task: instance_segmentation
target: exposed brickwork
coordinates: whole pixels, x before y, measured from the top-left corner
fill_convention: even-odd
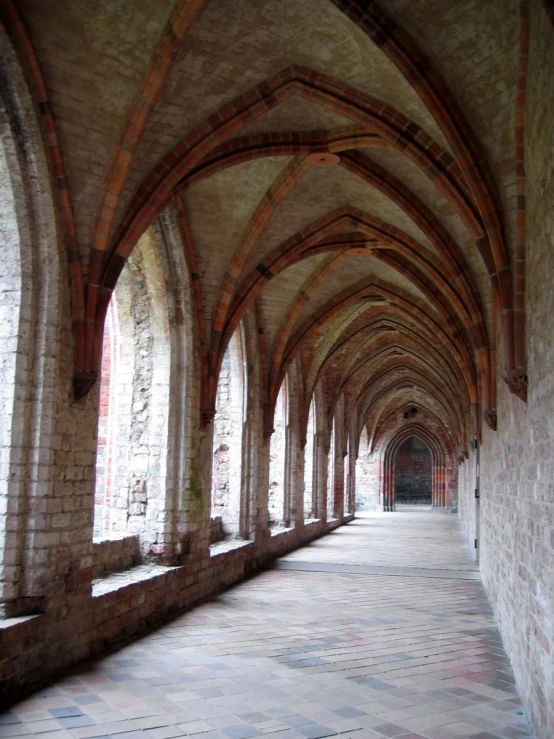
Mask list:
[[[532,52],[529,57],[525,122],[525,164],[528,175],[526,179],[527,239],[526,258],[527,304],[526,334],[528,338],[529,400],[528,406],[510,395],[500,383],[498,389],[498,433],[485,432],[480,453],[480,497],[478,510],[474,499],[475,475],[475,452],[470,449],[469,458],[463,465],[467,481],[460,494],[464,499],[464,523],[479,541],[479,559],[484,581],[513,665],[518,685],[538,737],[548,737],[554,730],[554,652],[553,623],[554,561],[552,471],[554,430],[551,409],[553,387],[552,366],[552,332],[548,317],[552,310],[553,237],[554,225],[550,204],[554,196],[554,181],[552,175],[553,128],[544,114],[543,97],[549,93],[553,73],[552,30],[546,22],[542,7],[530,5],[530,41]]]
[[[97,578],[105,576],[110,573],[128,570],[140,562],[139,536],[120,536],[122,537],[107,538],[100,541],[93,542],[93,578]]]

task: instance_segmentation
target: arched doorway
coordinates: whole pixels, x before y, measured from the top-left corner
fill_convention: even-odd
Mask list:
[[[432,502],[432,461],[430,449],[424,441],[417,436],[410,436],[397,449],[394,462],[394,489],[396,506],[415,505],[422,505],[430,507]]]
[[[382,448],[381,455],[382,462],[381,469],[380,498],[383,511],[394,511],[396,503],[396,469],[395,464],[398,451],[407,440],[415,437],[426,445],[430,453],[431,461],[431,503],[434,508],[449,508],[455,504],[457,485],[457,470],[454,464],[454,457],[452,444],[449,439],[435,433],[422,424],[416,423],[402,427],[390,436]]]

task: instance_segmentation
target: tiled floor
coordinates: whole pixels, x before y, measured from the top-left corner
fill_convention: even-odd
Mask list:
[[[419,511],[362,514],[355,522],[281,560],[274,568],[174,620],[171,624],[96,663],[86,665],[0,717],[0,737],[40,735],[41,739],[166,739],[194,735],[202,739],[243,739],[262,736],[278,739],[306,739],[339,735],[354,738],[452,739],[459,736],[480,739],[532,737],[513,683],[512,674],[480,582],[470,561],[455,516]]]

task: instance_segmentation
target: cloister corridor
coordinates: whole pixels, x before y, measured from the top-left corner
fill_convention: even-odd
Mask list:
[[[353,522],[280,559],[271,568],[192,609],[148,635],[98,661],[86,663],[51,686],[36,693],[0,717],[0,737],[35,736],[52,739],[169,739],[194,735],[206,739],[244,739],[251,737],[298,739],[338,736],[364,739],[399,737],[406,739],[509,739],[532,737],[479,575],[457,517],[416,506],[394,513],[360,513]]]

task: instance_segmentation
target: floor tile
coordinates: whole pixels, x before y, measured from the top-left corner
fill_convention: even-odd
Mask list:
[[[326,736],[417,739],[457,739],[465,737],[521,739],[531,736],[484,589],[455,515],[409,512],[363,514],[349,525],[281,559],[277,566],[175,618],[172,622],[101,660],[85,665],[0,716],[0,739],[34,735],[54,739],[108,737],[115,739],[175,739],[189,735],[210,739],[240,739],[259,736],[283,739],[318,739]]]

